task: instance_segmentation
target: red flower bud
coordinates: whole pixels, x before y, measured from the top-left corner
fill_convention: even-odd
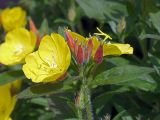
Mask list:
[[[89,61],[88,48],[85,48],[84,53],[84,61],[87,62]]]
[[[71,36],[68,31],[64,32],[66,33],[67,41],[68,44],[72,52],[74,53],[75,51],[74,52],[75,46],[75,42]]]
[[[94,61],[98,64],[102,63],[103,59],[103,46],[102,45],[98,45],[100,46],[98,47],[94,57]]]
[[[91,56],[93,47],[93,43],[91,39],[89,39],[85,50],[85,62],[88,62]]]
[[[81,45],[79,45],[78,48],[77,54],[76,59],[77,57],[77,63],[79,64],[83,64],[84,60],[84,51]]]
[[[30,17],[29,22],[29,26],[31,31],[37,35],[38,33],[38,31],[32,19]]]
[[[89,59],[92,53],[93,47],[93,43],[91,39],[88,41],[87,47],[88,49],[88,59]]]
[[[31,31],[37,36],[37,40],[36,45],[39,46],[41,38],[39,32],[36,27],[32,19],[30,17],[29,22],[29,26]]]

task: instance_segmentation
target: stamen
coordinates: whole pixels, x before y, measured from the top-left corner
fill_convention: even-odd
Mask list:
[[[93,33],[96,35],[101,36],[105,36],[104,40],[103,38],[103,42],[104,42],[108,39],[112,40],[112,38],[107,34],[102,31],[97,27],[97,31],[98,29],[99,33]]]

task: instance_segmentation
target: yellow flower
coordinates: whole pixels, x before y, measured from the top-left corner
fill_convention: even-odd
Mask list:
[[[12,119],[10,117],[10,115],[13,110],[16,103],[17,99],[15,95],[16,94],[15,92],[20,89],[21,83],[21,81],[14,81],[16,82],[6,84],[1,86],[0,87],[0,96],[1,94],[0,103],[0,120],[8,120]]]
[[[1,19],[2,25],[5,30],[5,31],[9,31],[14,29],[16,28],[23,27],[25,26],[27,22],[26,21],[26,12],[20,7],[13,7],[15,8],[10,8],[12,9],[8,8],[4,9],[1,14]]]
[[[55,81],[59,78],[65,74],[70,64],[71,58],[71,54],[68,46],[63,37],[58,34],[52,33],[51,36],[47,35],[43,37],[39,47],[38,51],[32,53],[27,56],[25,60],[26,62],[27,63],[23,66],[23,70],[25,74],[28,79],[32,79],[32,81],[37,83],[42,82],[48,82]]]
[[[103,56],[112,55],[116,55],[129,54],[133,54],[133,48],[128,44],[113,43],[113,44],[109,42],[107,43],[105,43],[105,40],[108,39],[113,39],[110,36],[105,33],[104,33],[99,29],[97,30],[101,32],[100,33],[96,33],[96,35],[101,35],[105,36],[104,40],[102,40],[103,44]],[[85,38],[82,36],[74,32],[68,31],[71,36],[73,39],[74,40],[78,42],[80,42],[86,44],[88,43],[86,42],[90,39],[92,39],[93,45],[92,56],[94,56],[97,49],[101,43],[97,38],[96,36],[93,36],[89,38]]]
[[[36,42],[36,37],[33,33],[28,31],[27,29],[23,28],[17,28],[12,31],[8,32],[6,36],[5,37],[5,42],[0,45],[0,63],[1,63],[5,65],[13,65],[17,64],[25,62],[24,61],[25,56],[32,52],[34,49]]]

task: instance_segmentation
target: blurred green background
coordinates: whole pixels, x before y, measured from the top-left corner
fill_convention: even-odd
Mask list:
[[[103,87],[97,87],[92,91],[93,110],[96,120],[109,120],[109,117],[114,120],[160,120],[160,0],[0,0],[1,8],[17,6],[22,6],[27,12],[29,18],[31,17],[40,31],[41,34],[55,32],[59,29],[66,27],[85,36],[92,35],[96,30],[97,26],[107,33],[113,38],[113,42],[128,43],[134,48],[134,55],[130,55],[118,57],[109,57],[105,58],[104,63],[99,67],[100,71],[104,67],[108,69],[112,66],[122,67],[126,65],[132,65],[152,68],[155,70],[150,74],[145,74],[139,78],[135,78],[134,81],[102,86]],[[20,99],[12,115],[13,120],[65,120],[74,120],[75,116],[74,112],[74,96],[70,93],[64,93],[66,94],[47,95],[42,97],[26,99]],[[132,77],[136,76],[135,71],[138,69],[128,68],[127,71]],[[26,86],[31,84],[26,81]],[[119,74],[116,72],[115,76]],[[0,71],[3,71],[2,67]]]

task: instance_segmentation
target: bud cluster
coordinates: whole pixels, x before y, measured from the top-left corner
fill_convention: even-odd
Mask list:
[[[89,38],[87,41],[87,38],[85,43],[81,42],[81,40],[75,39],[72,37],[69,31],[66,31],[65,33],[67,38],[67,42],[69,46],[71,51],[75,58],[78,64],[83,65],[85,63],[89,62],[91,58],[93,58],[95,62],[95,63],[100,64],[102,62],[103,58],[103,46],[104,45],[100,44],[94,55],[93,54],[94,45],[93,44],[92,38]],[[94,57],[91,57],[92,56]]]

